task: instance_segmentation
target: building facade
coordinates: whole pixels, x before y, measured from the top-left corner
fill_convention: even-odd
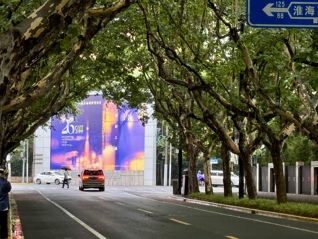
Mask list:
[[[33,170],[34,174],[50,170],[61,170],[61,167],[66,165],[71,168],[72,181],[73,185],[77,183],[77,176],[82,169],[89,168],[98,168],[103,170],[106,176],[105,181],[106,185],[132,185],[136,186],[141,185],[156,185],[156,145],[157,121],[150,117],[147,124],[143,125],[139,118],[139,112],[135,109],[131,109],[126,107],[118,108],[114,104],[107,102],[100,96],[96,95],[92,95],[82,102],[80,102],[78,108],[80,112],[76,117],[72,115],[63,115],[57,118],[53,117],[50,123],[51,127],[41,127],[35,132],[34,147]],[[152,110],[149,106],[148,115],[151,115]]]

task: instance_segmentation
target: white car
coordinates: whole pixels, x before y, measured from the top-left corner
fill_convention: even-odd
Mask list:
[[[223,171],[216,170],[212,170],[214,171],[211,171],[211,174],[212,186],[223,186]],[[231,183],[232,187],[234,186],[238,187],[239,185],[239,176],[231,172]]]
[[[40,184],[43,183],[54,183],[58,185],[58,184],[63,183],[64,178],[64,174],[61,173],[57,171],[46,171],[35,175],[33,179],[34,183]],[[70,175],[69,177],[69,181],[71,179]]]

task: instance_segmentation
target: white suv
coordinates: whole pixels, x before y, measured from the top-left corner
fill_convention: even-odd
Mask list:
[[[223,186],[223,171],[215,170],[214,170],[210,172],[212,173],[211,174],[212,186]],[[232,187],[234,186],[238,187],[239,185],[239,176],[238,176],[232,172],[231,173],[231,183]]]

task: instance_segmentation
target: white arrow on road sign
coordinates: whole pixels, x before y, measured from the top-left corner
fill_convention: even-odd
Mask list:
[[[266,16],[272,17],[274,16],[273,12],[277,12],[282,13],[286,12],[289,15],[290,19],[312,19],[314,23],[318,23],[318,19],[317,14],[314,10],[314,5],[318,5],[318,3],[308,2],[291,2],[287,8],[275,7],[271,7],[275,4],[273,3],[268,3],[262,10],[268,15]],[[290,8],[294,6],[294,9],[300,8],[302,12],[302,9],[308,9],[306,8],[313,10],[308,14],[307,12],[304,16],[303,14],[297,15],[292,15],[289,11]]]
[[[275,16],[271,13],[276,12],[288,12],[288,8],[274,8],[276,7],[272,8],[272,6],[275,4],[273,3],[268,3],[263,9],[264,12],[269,16]]]

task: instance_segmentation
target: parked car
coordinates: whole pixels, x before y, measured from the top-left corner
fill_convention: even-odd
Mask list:
[[[83,191],[84,189],[91,188],[97,188],[101,191],[104,191],[105,189],[105,177],[102,169],[85,169],[80,172],[82,173],[78,175],[79,177],[79,190]]]
[[[212,186],[223,186],[223,171],[217,170],[212,170],[211,173]],[[238,187],[239,185],[239,176],[231,172],[231,183],[232,187],[234,186]]]
[[[62,183],[64,179],[64,175],[61,172],[57,171],[45,171],[35,175],[33,179],[34,183],[40,184],[43,183],[54,183],[58,185],[58,184]],[[71,180],[71,176],[69,176],[69,181]]]

